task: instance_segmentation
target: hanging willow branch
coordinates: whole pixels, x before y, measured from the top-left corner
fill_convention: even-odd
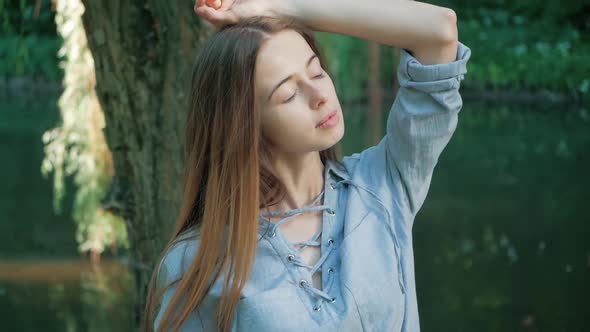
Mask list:
[[[95,75],[93,58],[87,46],[87,42],[81,19],[84,8],[80,0],[61,0],[55,3],[56,12],[55,19],[58,31],[65,43],[58,53],[62,59],[61,64],[64,70],[64,90],[58,102],[61,116],[61,125],[44,133],[45,155],[41,170],[45,177],[53,171],[54,191],[54,208],[59,214],[65,193],[64,177],[72,176],[76,187],[73,211],[73,217],[77,225],[77,239],[80,252],[90,252],[93,261],[97,261],[108,245],[116,254],[117,246],[128,247],[126,228],[121,218],[101,206],[101,202],[105,199],[113,174],[112,158],[104,137],[105,118],[95,93]],[[110,204],[114,205],[111,197]]]

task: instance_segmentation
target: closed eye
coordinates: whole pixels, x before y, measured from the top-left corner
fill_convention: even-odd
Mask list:
[[[295,92],[290,98],[289,98],[283,102],[285,103],[288,103],[294,99],[297,94],[298,90],[297,88]],[[325,77],[324,73],[318,75],[312,78],[316,79],[320,79]]]

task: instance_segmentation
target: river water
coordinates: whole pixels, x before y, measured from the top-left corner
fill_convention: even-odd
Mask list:
[[[590,195],[590,116],[589,107],[517,105],[465,101],[457,130],[443,153],[435,170],[429,195],[415,222],[414,239],[417,290],[422,331],[586,331],[590,310],[586,307],[590,290],[590,220],[588,206]],[[0,315],[4,331],[132,331],[131,307],[133,298],[132,279],[128,269],[114,259],[105,258],[100,266],[93,266],[76,253],[75,229],[71,216],[71,195],[66,197],[63,214],[57,215],[52,209],[52,182],[41,177],[40,166],[43,155],[41,133],[57,124],[58,114],[55,96],[0,100],[0,240]],[[343,142],[345,156],[366,148],[363,112],[364,106],[345,106],[346,134]]]

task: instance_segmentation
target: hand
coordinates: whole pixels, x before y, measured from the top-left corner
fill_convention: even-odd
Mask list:
[[[218,27],[230,24],[238,23],[242,19],[257,16],[265,16],[278,17],[276,5],[277,1],[273,0],[196,0],[194,8],[195,13],[210,23]]]

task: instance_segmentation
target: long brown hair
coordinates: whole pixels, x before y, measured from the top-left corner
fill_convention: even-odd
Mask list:
[[[225,26],[211,36],[201,48],[193,69],[190,106],[187,119],[185,137],[185,173],[180,207],[172,237],[164,249],[158,261],[162,260],[168,251],[187,230],[195,229],[199,231],[199,246],[195,257],[187,271],[181,278],[176,292],[165,312],[159,325],[158,331],[178,330],[207,294],[212,284],[223,271],[234,277],[224,279],[223,293],[216,309],[216,325],[222,331],[228,331],[242,290],[248,279],[255,258],[259,217],[259,211],[274,205],[283,199],[286,192],[283,184],[272,170],[268,144],[261,132],[259,111],[255,109],[254,70],[258,52],[263,43],[273,34],[286,29],[292,29],[303,37],[318,57],[323,68],[327,71],[327,66],[310,30],[296,21],[288,19],[280,19],[260,16],[245,20],[237,24]],[[143,331],[152,331],[153,317],[165,289],[156,289],[157,267],[152,274],[148,291]],[[337,144],[332,147],[319,152],[323,163],[329,160],[339,163],[341,145]]]

